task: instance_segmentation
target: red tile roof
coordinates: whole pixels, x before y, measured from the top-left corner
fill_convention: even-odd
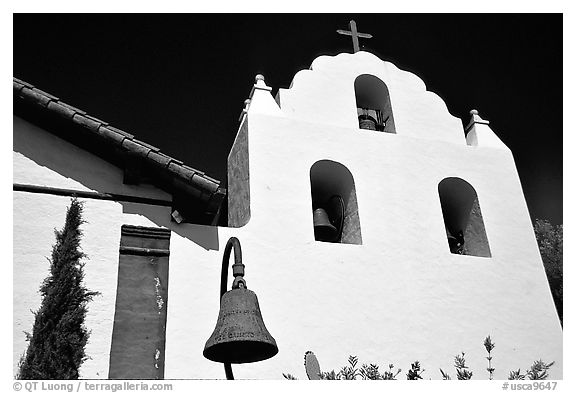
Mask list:
[[[131,134],[110,125],[106,122],[92,116],[81,110],[63,102],[58,98],[37,88],[26,82],[13,77],[14,110],[16,114],[77,145],[121,167],[125,167],[127,161],[135,160],[146,169],[145,173],[150,182],[181,199],[192,197],[191,204],[199,205],[203,214],[210,216],[216,215],[226,195],[226,189],[221,186],[219,181],[208,176],[203,172],[186,165],[182,162],[163,153],[156,147],[138,140]],[[63,123],[69,127],[62,127]],[[198,214],[198,208],[194,209]]]

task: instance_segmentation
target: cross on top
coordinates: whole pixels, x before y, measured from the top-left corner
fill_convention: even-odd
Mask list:
[[[354,20],[349,21],[350,31],[342,30],[337,30],[337,33],[344,35],[352,36],[354,54],[360,50],[359,47],[359,42],[358,38],[372,38],[372,34],[359,33],[357,30],[356,24]]]

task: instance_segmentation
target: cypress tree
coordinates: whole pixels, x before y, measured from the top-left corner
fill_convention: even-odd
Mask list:
[[[534,229],[540,252],[547,276],[549,284],[556,308],[561,324],[563,323],[563,225],[553,225],[549,221],[536,218],[534,226]]]
[[[26,333],[29,345],[20,362],[17,379],[78,379],[80,366],[86,358],[85,347],[90,334],[84,325],[88,302],[98,293],[87,290],[83,284],[84,274],[84,264],[81,260],[87,256],[79,250],[82,233],[79,226],[84,222],[82,218],[83,204],[74,198],[67,210],[65,225],[61,231],[55,230],[56,243],[53,247],[50,262],[50,273],[41,285],[40,290],[42,299],[40,308],[36,313],[32,334]]]

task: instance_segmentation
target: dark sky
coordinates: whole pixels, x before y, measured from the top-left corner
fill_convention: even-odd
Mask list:
[[[360,32],[372,33],[374,38],[360,41],[364,49],[422,78],[429,89],[444,99],[451,114],[468,122],[470,109],[476,109],[513,153],[532,218],[545,218],[556,224],[562,223],[562,14],[332,14],[203,14],[43,15],[15,14],[14,19],[14,75],[121,129],[219,180],[226,181],[226,159],[238,127],[238,118],[256,75],[262,72],[274,95],[279,88],[288,88],[296,71],[308,68],[315,57],[351,51],[351,38],[336,34],[335,29],[347,29],[348,20],[355,19]]]

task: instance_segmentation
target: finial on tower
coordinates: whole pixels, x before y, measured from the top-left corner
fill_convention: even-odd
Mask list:
[[[358,52],[360,50],[358,37],[359,38],[372,38],[372,34],[360,33],[357,30],[356,24],[354,20],[351,20],[349,23],[350,31],[342,30],[337,30],[337,33],[344,35],[352,36],[353,45],[353,49],[354,53]]]
[[[242,121],[244,117],[248,112],[249,107],[251,102],[251,98],[250,100],[249,98],[244,101],[244,107],[239,118],[239,122],[243,122]]]
[[[251,99],[254,93],[254,89],[260,89],[269,91],[273,90],[270,87],[266,85],[264,76],[261,74],[257,74],[255,77],[255,83],[250,94],[250,99]]]
[[[489,124],[489,121],[482,119],[479,114],[478,110],[474,109],[473,109],[469,112],[471,116],[469,123],[466,128],[464,132],[468,132],[471,127],[475,124]]]
[[[255,77],[255,82],[252,88],[248,99],[244,101],[245,106],[240,116],[239,121],[242,122],[242,121],[249,110],[255,110],[261,113],[265,112],[270,113],[275,113],[280,112],[278,105],[274,100],[274,99],[271,95],[272,88],[266,85],[264,76],[258,73]]]

